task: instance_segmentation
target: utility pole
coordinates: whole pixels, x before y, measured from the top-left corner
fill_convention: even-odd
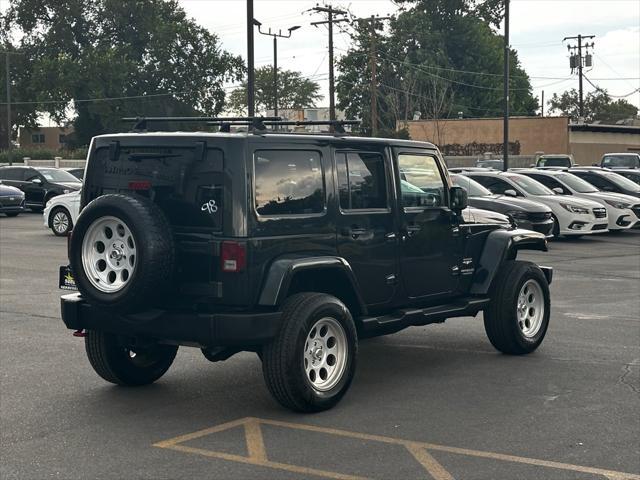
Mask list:
[[[568,45],[567,47],[570,53],[573,49],[573,53],[570,57],[570,67],[573,72],[577,68],[579,79],[579,117],[584,118],[583,84],[583,66],[592,66],[592,58],[587,49],[594,47],[594,42],[583,44],[583,40],[595,38],[595,35],[591,35],[585,36],[580,34],[572,37],[565,37],[562,41],[573,40],[577,40],[577,47],[574,45]],[[582,53],[583,45],[587,51],[587,55],[583,57]],[[577,56],[575,53],[577,50]]]
[[[370,57],[371,79],[370,87],[371,107],[371,136],[376,136],[378,131],[377,89],[377,82],[376,39],[376,22],[379,21],[391,19],[393,17],[377,17],[373,15],[369,18],[356,19],[357,21],[364,22],[369,22],[370,32]]]
[[[509,14],[510,0],[505,0],[505,23],[504,46],[504,108],[503,131],[503,171],[507,171],[509,163],[509,99],[509,68],[510,60],[509,33],[509,25],[510,19]]]
[[[541,109],[541,117],[544,117],[544,110],[545,94],[544,90],[542,90]]]
[[[254,60],[254,34],[253,29],[255,22],[253,11],[253,0],[247,0],[246,14],[247,28],[247,66],[248,70],[247,75],[247,104],[248,116],[251,117],[255,116],[255,83]]]
[[[274,95],[273,104],[274,116],[278,117],[278,83],[277,48],[277,38],[290,38],[293,31],[298,30],[300,26],[289,27],[287,35],[283,35],[280,29],[278,33],[272,32],[270,27],[268,32],[263,32],[261,28],[262,24],[258,21],[254,19],[254,24],[258,26],[259,33],[265,35],[274,37],[273,38],[274,66],[273,67],[273,81]]]
[[[6,92],[7,114],[7,149],[9,165],[12,165],[12,157],[11,126],[11,105],[10,84],[11,86],[10,77],[10,66],[9,53],[8,49],[5,53],[6,75]]]
[[[329,96],[330,104],[329,108],[330,112],[330,120],[332,121],[336,120],[335,107],[335,88],[334,81],[333,42],[333,24],[346,21],[350,21],[346,18],[342,18],[334,19],[334,15],[345,15],[349,12],[342,10],[336,9],[330,5],[326,6],[317,6],[312,9],[317,12],[327,13],[327,21],[313,22],[310,24],[316,26],[324,24],[328,24],[329,34]]]

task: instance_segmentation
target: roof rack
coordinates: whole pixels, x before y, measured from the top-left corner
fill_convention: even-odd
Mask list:
[[[135,123],[130,131],[137,132],[143,132],[147,130],[147,123],[174,122],[200,122],[212,125],[219,126],[221,132],[230,132],[232,125],[243,125],[250,126],[252,131],[259,131],[263,132],[267,130],[266,126],[296,126],[319,125],[328,125],[334,133],[345,134],[346,132],[344,127],[348,125],[358,125],[362,122],[358,120],[322,120],[288,121],[276,116],[264,117],[203,117],[123,117],[122,121]]]
[[[287,126],[295,126],[318,125],[329,125],[334,132],[341,134],[346,133],[344,126],[351,125],[358,125],[362,122],[358,120],[316,120],[294,121],[279,120],[281,121],[265,121],[264,125]]]
[[[137,132],[147,131],[147,123],[174,122],[194,122],[221,124],[232,124],[251,125],[254,130],[267,130],[263,121],[271,121],[273,122],[282,120],[282,118],[274,116],[268,117],[208,117],[202,116],[200,117],[124,117],[121,121],[128,122],[133,122],[132,131]]]

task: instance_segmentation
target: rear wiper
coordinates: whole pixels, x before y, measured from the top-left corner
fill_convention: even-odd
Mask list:
[[[146,159],[158,159],[171,158],[180,157],[182,154],[170,154],[154,153],[148,152],[146,153],[132,153],[128,155],[128,160],[133,161],[140,161]]]

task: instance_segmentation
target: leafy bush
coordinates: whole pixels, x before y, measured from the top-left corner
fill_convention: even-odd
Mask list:
[[[64,159],[85,159],[87,154],[87,149],[61,150],[46,148],[25,147],[23,148],[12,149],[11,154],[12,161],[15,163],[22,163],[24,157],[28,157],[34,160],[52,160],[56,157],[61,157]],[[0,163],[7,163],[9,160],[8,150],[0,150]]]

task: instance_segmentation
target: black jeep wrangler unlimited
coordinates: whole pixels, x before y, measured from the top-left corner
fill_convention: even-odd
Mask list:
[[[482,310],[488,339],[499,351],[509,354],[532,353],[542,342],[549,322],[551,269],[515,259],[519,249],[547,250],[544,234],[489,224],[465,224],[461,212],[467,205],[465,190],[452,185],[439,152],[433,144],[412,141],[354,137],[335,134],[313,135],[251,130],[245,133],[133,133],[98,136],[92,140],[82,195],[82,210],[69,242],[70,267],[61,267],[61,288],[76,286],[79,291],[61,297],[62,320],[84,340],[91,367],[105,380],[120,385],[146,385],[160,378],[171,366],[179,345],[198,347],[209,361],[225,360],[239,351],[254,351],[260,356],[267,388],[284,407],[303,412],[325,410],[336,404],[348,389],[355,371],[359,339],[461,316],[474,316]]]

